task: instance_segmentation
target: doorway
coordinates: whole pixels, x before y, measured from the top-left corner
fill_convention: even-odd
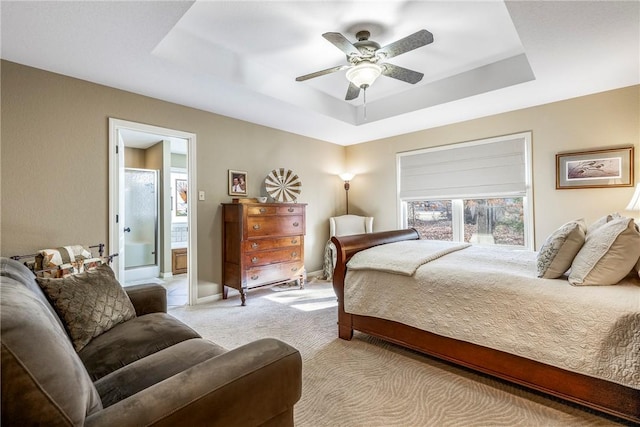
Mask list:
[[[183,240],[180,244],[186,249],[186,287],[188,304],[195,304],[197,299],[197,204],[187,202],[197,200],[195,177],[195,151],[196,135],[191,133],[109,118],[109,141],[111,153],[109,164],[110,217],[109,222],[109,252],[118,254],[113,263],[113,268],[118,278],[124,286],[144,281],[161,283],[165,280],[172,282],[172,235],[172,221],[176,216],[177,207],[184,229]],[[177,193],[172,173],[172,162],[179,164],[184,184]],[[135,176],[139,181],[135,190],[126,184]],[[155,200],[156,209],[155,218],[150,210]],[[180,196],[180,204],[176,204],[176,195]],[[154,186],[158,195],[152,195]],[[156,185],[152,184],[154,173]]]

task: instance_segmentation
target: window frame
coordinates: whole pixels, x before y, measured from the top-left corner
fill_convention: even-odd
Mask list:
[[[452,216],[453,237],[454,241],[464,242],[464,217],[463,200],[468,199],[522,197],[523,201],[524,223],[524,246],[506,245],[494,245],[506,248],[534,250],[535,245],[534,238],[534,212],[533,205],[532,164],[531,149],[532,131],[518,133],[458,143],[403,152],[396,154],[396,192],[398,227],[403,229],[408,227],[407,214],[407,202],[422,200],[452,200]],[[423,196],[401,199],[400,195],[401,187],[401,157],[422,154],[432,151],[438,151],[491,143],[521,138],[524,144],[525,168],[524,173],[526,185],[524,194],[503,193],[493,194],[479,194],[463,198],[441,196],[437,197],[430,197],[427,193]]]

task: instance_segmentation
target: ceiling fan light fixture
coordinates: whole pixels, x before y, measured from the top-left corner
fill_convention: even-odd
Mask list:
[[[369,62],[364,61],[346,71],[346,77],[351,83],[360,88],[371,86],[376,79],[381,75],[382,69],[379,65]]]

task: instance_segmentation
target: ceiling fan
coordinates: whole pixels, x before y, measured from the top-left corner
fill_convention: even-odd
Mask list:
[[[432,43],[434,39],[432,33],[424,29],[383,47],[373,40],[369,40],[370,32],[363,30],[356,33],[357,42],[352,43],[342,34],[335,32],[326,32],[322,36],[345,53],[347,57],[348,65],[342,65],[297,77],[295,81],[303,81],[346,69],[346,76],[350,83],[344,100],[352,100],[358,97],[361,89],[365,90],[381,75],[394,78],[412,84],[419,82],[424,74],[385,62],[388,59]]]

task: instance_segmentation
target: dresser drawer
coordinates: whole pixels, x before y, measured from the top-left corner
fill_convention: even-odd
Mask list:
[[[247,217],[247,236],[250,237],[275,236],[282,235],[297,235],[304,234],[304,225],[303,216],[298,216],[293,215],[289,216],[276,216],[254,217]]]
[[[302,260],[295,262],[290,262],[266,266],[260,267],[255,267],[246,269],[246,284],[248,288],[261,284],[289,279],[303,274],[304,266]]]
[[[301,215],[304,211],[304,206],[300,205],[291,205],[289,206],[278,206],[277,209],[277,214],[280,215]]]
[[[273,250],[252,252],[252,253],[244,255],[244,262],[247,267],[253,266],[266,265],[284,262],[301,260],[302,253],[301,246],[295,246],[286,248]]]
[[[257,239],[253,240],[248,240],[243,242],[243,248],[245,252],[252,252],[272,249],[277,248],[295,246],[299,246],[303,240],[302,234],[297,236],[268,238]]]
[[[252,216],[276,215],[279,207],[273,206],[265,206],[255,205],[251,205],[247,207],[247,215]]]

